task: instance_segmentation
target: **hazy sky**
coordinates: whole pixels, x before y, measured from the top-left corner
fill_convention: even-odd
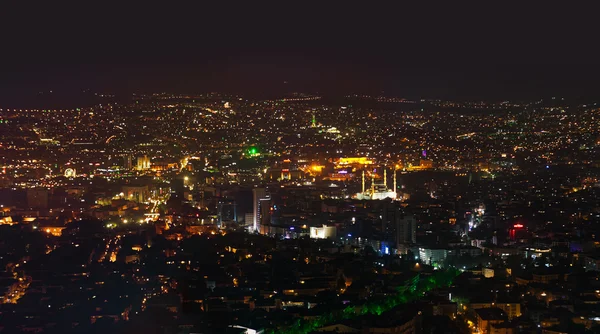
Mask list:
[[[348,6],[345,2],[311,6],[308,2],[284,3],[278,6],[261,5],[259,9],[244,1],[244,5],[233,3],[216,6],[107,6],[82,4],[78,7],[38,7],[0,8],[1,50],[0,102],[25,101],[36,92],[52,90],[66,94],[86,88],[117,92],[166,90],[191,92],[222,91],[267,95],[295,90],[336,94],[357,92],[384,93],[391,95],[460,98],[532,98],[556,95],[599,97],[597,43],[594,12],[592,8],[479,6],[425,5],[417,7]]]

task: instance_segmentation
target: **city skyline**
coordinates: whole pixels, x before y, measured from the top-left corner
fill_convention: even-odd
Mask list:
[[[513,9],[503,4],[402,6],[327,4],[259,3],[134,5],[87,4],[65,7],[54,4],[32,8],[6,5],[0,12],[0,333],[297,334],[349,333],[460,334],[585,334],[600,333],[600,66],[596,58],[594,9],[525,5]]]

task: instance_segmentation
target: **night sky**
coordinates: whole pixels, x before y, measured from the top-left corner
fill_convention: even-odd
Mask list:
[[[166,91],[195,93],[217,91],[267,97],[296,91],[337,95],[352,93],[384,94],[393,96],[462,99],[534,99],[542,97],[560,96],[593,99],[600,97],[597,35],[593,8],[480,6],[459,8],[452,6],[392,7],[332,5],[313,6],[309,3],[299,2],[293,4],[253,7],[249,4],[231,4],[219,6],[124,6],[38,7],[1,8],[1,27],[0,104],[4,106],[25,106],[39,100],[39,95],[53,91],[52,103],[77,103],[77,92],[87,90],[118,93]]]

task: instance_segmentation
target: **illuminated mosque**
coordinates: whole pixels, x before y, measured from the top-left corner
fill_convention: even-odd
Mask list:
[[[389,189],[387,185],[387,170],[388,169],[384,168],[383,177],[383,183],[375,183],[375,176],[376,170],[371,171],[371,187],[367,190],[365,187],[365,170],[362,171],[362,191],[356,194],[354,198],[361,200],[379,200],[388,198],[392,199],[396,199],[397,195],[396,190],[397,188],[396,173],[394,170],[393,185],[393,189]]]

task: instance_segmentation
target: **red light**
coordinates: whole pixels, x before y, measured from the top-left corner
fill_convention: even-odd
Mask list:
[[[521,224],[516,224],[512,227],[517,228],[522,228],[525,226]]]

